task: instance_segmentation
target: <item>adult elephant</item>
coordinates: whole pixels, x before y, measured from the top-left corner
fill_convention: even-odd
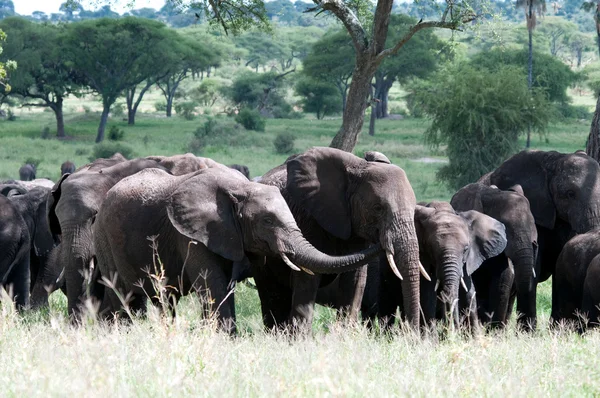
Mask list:
[[[543,282],[554,274],[556,261],[564,245],[574,233],[584,233],[600,226],[600,166],[598,162],[581,151],[570,154],[566,154],[553,151],[544,151],[526,150],[515,155],[504,162],[494,171],[483,177],[480,182],[489,185],[494,185],[504,191],[517,184],[522,187],[524,195],[530,203],[530,208],[535,220],[538,234],[538,258],[536,270],[537,282]],[[556,284],[553,282],[552,306],[556,308]]]
[[[228,287],[236,268],[248,262],[248,256],[275,255],[282,259],[282,266],[299,272],[301,267],[311,272],[326,273],[352,269],[366,262],[368,254],[376,254],[380,249],[374,248],[362,253],[339,257],[332,257],[318,251],[302,235],[284,199],[276,188],[250,182],[237,171],[213,168],[182,176],[173,176],[161,170],[149,169],[121,181],[110,190],[99,212],[94,228],[94,240],[99,267],[103,275],[117,275],[117,288],[125,293],[132,292],[138,303],[148,293],[155,298],[157,291],[146,269],[159,262],[164,268],[164,286],[176,286],[167,293],[175,298],[193,291],[198,291],[209,305],[209,313],[216,315],[221,328],[231,333],[235,333],[235,315],[234,298]],[[155,237],[154,250],[148,242],[149,235]],[[113,308],[121,303],[113,302]]]
[[[364,248],[373,243],[380,243],[386,254],[386,258],[396,275],[402,278],[402,294],[408,319],[415,328],[419,326],[419,272],[425,272],[419,261],[419,250],[414,224],[415,195],[404,171],[395,165],[367,161],[347,152],[331,148],[317,147],[290,158],[282,165],[270,171],[262,177],[261,183],[278,187],[291,209],[295,219],[307,240],[319,250],[332,255],[346,254]],[[253,273],[260,298],[264,324],[268,328],[311,324],[318,288],[330,282],[332,278],[304,273],[292,273],[283,267],[281,258],[269,257],[264,266],[253,266]],[[341,306],[354,318],[358,317],[367,271],[365,266],[356,271],[343,274],[339,277],[341,288],[349,292]],[[399,271],[395,264],[400,264]]]
[[[55,246],[55,242],[49,228],[46,215],[46,205],[50,192],[50,188],[36,187],[28,190],[17,184],[0,184],[0,194],[7,196],[25,223],[29,234],[30,259],[29,263],[30,275],[31,307],[36,308],[48,305],[48,292],[56,289],[61,270],[52,266],[48,259],[50,253]]]
[[[538,249],[537,231],[534,217],[530,209],[530,205],[520,185],[516,185],[505,191],[479,183],[473,183],[462,188],[453,196],[450,203],[458,211],[476,210],[494,218],[506,226],[507,243],[505,251],[495,258],[486,261],[472,276],[476,291],[479,317],[483,321],[498,325],[506,325],[512,307],[513,289],[516,289],[518,322],[525,330],[534,330],[536,326],[536,297],[537,275],[540,271],[535,269]]]

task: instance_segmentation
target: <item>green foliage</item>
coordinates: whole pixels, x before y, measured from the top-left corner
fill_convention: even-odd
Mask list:
[[[166,101],[162,100],[161,100],[154,102],[154,107],[157,112],[165,112],[167,108],[167,104]]]
[[[119,118],[124,116],[125,108],[125,104],[118,102],[120,103],[115,103],[111,108],[111,112],[113,116]]]
[[[98,158],[109,158],[117,153],[121,153],[125,158],[130,159],[133,154],[133,150],[130,146],[120,143],[113,141],[99,143],[94,145],[92,155],[89,159],[89,161],[93,161]]]
[[[34,166],[37,169],[39,165],[40,165],[42,161],[38,158],[29,157],[25,159],[24,164],[30,164]]]
[[[424,82],[413,87],[414,94],[424,110],[432,119],[431,127],[426,131],[426,142],[436,148],[442,145],[447,145],[446,153],[449,159],[449,164],[439,170],[438,177],[447,182],[450,187],[456,189],[474,181],[497,166],[516,151],[519,135],[530,128],[534,131],[544,132],[550,117],[551,108],[538,88],[531,94],[527,87],[526,77],[521,68],[506,66],[498,66],[492,70],[474,67],[464,62],[445,69],[434,75],[430,82]]]
[[[235,121],[243,126],[248,130],[260,131],[264,131],[266,126],[266,121],[261,115],[259,111],[247,108],[242,108],[236,116]]]
[[[583,71],[582,75],[585,82],[589,89],[593,91],[595,97],[598,97],[600,94],[600,66],[597,62],[586,66]]]
[[[125,132],[124,130],[117,127],[117,126],[114,125],[109,129],[108,138],[111,141],[119,141],[123,140]]]
[[[298,81],[295,87],[296,94],[302,97],[301,102],[304,112],[314,112],[319,120],[325,116],[338,113],[342,111],[342,104],[339,97],[339,93],[334,85],[327,82],[304,77]]]
[[[201,155],[208,149],[228,150],[234,147],[263,147],[269,143],[262,138],[258,139],[231,118],[227,117],[208,117],[204,123],[194,131],[192,139],[188,145],[187,150],[197,155]]]
[[[193,120],[195,117],[195,110],[197,106],[197,103],[193,101],[187,101],[183,102],[180,102],[175,105],[175,108],[176,112],[187,120]]]
[[[222,85],[221,81],[214,78],[205,78],[198,87],[191,91],[191,95],[201,104],[208,107],[212,107],[218,99],[220,94],[220,89]]]
[[[571,84],[577,80],[577,75],[570,68],[555,57],[548,54],[534,52],[533,61],[533,87],[542,89],[547,96],[548,100],[552,102],[567,102],[568,98],[566,90]],[[512,66],[520,70],[518,72],[526,74],[528,58],[528,54],[527,50],[509,50],[493,49],[493,50],[480,53],[476,55],[472,58],[471,65],[477,68],[483,68],[493,71],[504,68],[506,66]]]
[[[258,109],[265,113],[272,113],[274,108],[284,108],[286,103],[282,92],[286,85],[285,76],[271,72],[260,74],[249,72],[245,72],[236,77],[230,87],[224,87],[222,90],[223,94],[227,97],[239,108],[245,108]]]
[[[296,138],[293,134],[288,132],[284,132],[277,135],[273,142],[274,148],[275,146],[276,153],[281,154],[287,154],[291,153],[294,149],[294,142]]]
[[[567,103],[559,103],[554,105],[554,107],[556,110],[556,114],[560,116],[560,118],[565,119],[587,120],[591,119],[592,114],[587,106],[578,106]]]

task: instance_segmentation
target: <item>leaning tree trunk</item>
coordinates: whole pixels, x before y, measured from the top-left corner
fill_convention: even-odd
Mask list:
[[[63,107],[63,103],[64,99],[60,96],[58,96],[55,103],[51,108],[55,114],[57,125],[57,138],[63,138],[66,136],[65,131],[64,120]]]
[[[600,96],[599,94],[597,101],[595,112],[592,120],[591,127],[587,142],[586,149],[586,153],[593,158],[600,162]]]
[[[533,31],[531,27],[528,30],[529,39],[528,48],[528,87],[531,93],[532,88],[533,76],[533,64],[532,41],[532,33]],[[531,126],[528,126],[526,144],[526,148],[530,148],[531,136]],[[532,9],[530,5],[530,11],[529,18],[531,18],[531,13]],[[530,0],[531,4],[533,2]]]
[[[100,123],[98,128],[97,137],[95,142],[98,143],[103,141],[104,139],[105,131],[109,113],[110,109],[110,104],[105,103],[103,106],[103,110],[101,116]]]
[[[337,148],[351,153],[356,144],[364,123],[365,110],[367,106],[367,99],[369,95],[371,87],[371,81],[378,65],[374,61],[369,55],[364,55],[357,58],[357,63],[353,72],[353,78],[348,91],[346,106],[344,110],[342,126],[332,141],[330,147]]]

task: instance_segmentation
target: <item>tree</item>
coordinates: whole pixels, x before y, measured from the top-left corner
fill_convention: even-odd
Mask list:
[[[583,33],[579,32],[575,32],[570,36],[568,45],[570,52],[569,58],[572,67],[574,63],[577,68],[581,67],[583,55],[584,51],[588,51],[592,49],[592,42],[591,38],[587,35]]]
[[[265,68],[270,60],[285,58],[285,54],[290,51],[281,40],[276,40],[274,36],[264,32],[256,31],[250,31],[234,39],[234,43],[239,47],[247,50],[248,57],[245,66],[252,66],[257,73],[259,66]]]
[[[492,170],[516,151],[518,137],[530,127],[541,132],[546,128],[550,115],[550,111],[544,94],[535,88],[529,90],[525,83],[527,75],[520,69],[510,66],[500,66],[494,70],[478,68],[462,63],[442,70],[434,75],[429,82],[422,81],[412,87],[416,100],[420,102],[424,110],[432,119],[432,124],[426,132],[426,142],[434,147],[447,144],[446,153],[449,159],[449,164],[438,171],[438,177],[448,183],[451,188],[456,189],[475,181],[482,175]]]
[[[64,38],[65,48],[65,57],[81,75],[86,85],[93,91],[100,95],[103,108],[96,138],[96,142],[103,142],[105,129],[110,109],[116,100],[125,90],[141,83],[149,77],[149,72],[156,66],[151,64],[154,59],[153,53],[159,43],[166,38],[162,31],[168,28],[159,22],[131,17],[118,19],[104,18],[84,21],[67,25],[67,33]]]
[[[65,130],[63,112],[63,102],[68,95],[76,93],[79,89],[81,80],[76,72],[63,57],[63,47],[61,43],[61,37],[64,27],[55,25],[34,23],[19,17],[11,17],[0,21],[0,28],[8,33],[8,39],[5,45],[2,59],[14,59],[20,67],[10,76],[11,88],[10,95],[22,97],[23,99],[36,101],[25,104],[29,106],[48,107],[55,113],[57,126],[57,137],[65,137]]]
[[[528,55],[529,53],[528,62],[528,77],[527,81],[529,89],[531,90],[533,85],[533,31],[537,25],[537,17],[542,15],[545,11],[545,0],[517,0],[516,7],[525,9],[526,23],[528,31]],[[530,148],[530,130],[528,130],[526,143],[526,147]]]
[[[301,102],[304,112],[314,112],[319,120],[328,115],[341,112],[342,108],[338,93],[336,87],[330,83],[309,78],[310,77],[304,77],[297,82],[295,88],[296,94],[302,97]]]
[[[0,19],[16,15],[14,8],[14,5],[12,0],[0,0]]]
[[[598,161],[600,161],[600,95],[597,95],[597,104],[592,121],[589,135],[586,146],[586,153]],[[597,40],[597,44],[599,53],[600,55],[600,0],[590,1],[583,2],[582,7],[585,11],[594,13],[594,18],[596,26]]]
[[[549,40],[550,51],[551,55],[557,57],[569,48],[569,43],[572,36],[577,33],[578,30],[577,25],[562,18],[558,17],[546,17],[540,25],[539,30],[540,34],[546,36]]]
[[[169,65],[167,71],[162,78],[157,81],[157,85],[163,93],[166,101],[166,116],[171,117],[174,97],[181,82],[189,77],[194,73],[197,73],[202,70],[206,70],[211,65],[218,65],[219,61],[215,60],[214,55],[209,48],[198,42],[187,39],[181,36],[178,41],[173,47],[175,58],[173,62]]]
[[[337,31],[327,33],[317,42],[313,46],[311,51],[303,61],[303,67],[302,74],[313,79],[335,85],[339,93],[343,111],[346,107],[348,88],[349,88],[355,62],[355,52],[349,36],[346,31]]]

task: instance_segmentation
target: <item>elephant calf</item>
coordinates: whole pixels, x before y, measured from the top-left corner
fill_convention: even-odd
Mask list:
[[[25,181],[31,181],[35,179],[36,177],[36,166],[33,164],[27,163],[20,168],[19,171],[20,180]]]
[[[76,169],[76,167],[74,163],[70,161],[66,161],[62,163],[61,168],[61,176],[68,174],[74,173]]]

